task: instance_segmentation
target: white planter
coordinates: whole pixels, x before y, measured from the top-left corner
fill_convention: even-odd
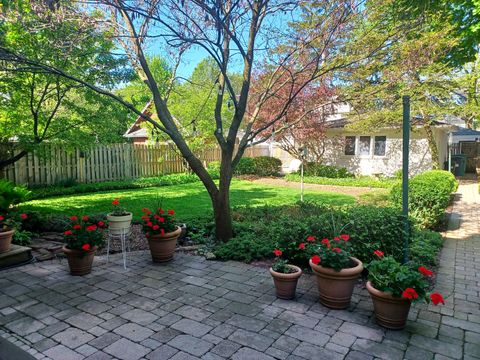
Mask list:
[[[128,233],[130,230],[133,215],[134,214],[130,213],[128,215],[120,216],[115,216],[111,214],[107,214],[107,218],[109,225],[109,233],[112,235],[120,235]]]

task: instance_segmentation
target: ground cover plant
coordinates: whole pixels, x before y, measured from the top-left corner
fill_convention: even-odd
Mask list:
[[[404,235],[402,213],[395,208],[360,205],[335,206],[311,203],[299,203],[289,206],[266,206],[254,208],[245,207],[234,209],[234,223],[235,237],[227,243],[218,245],[213,250],[218,257],[224,259],[231,259],[248,262],[258,259],[271,257],[271,248],[280,248],[291,262],[300,266],[307,266],[308,258],[302,248],[301,244],[307,242],[308,237],[313,233],[318,238],[332,238],[346,232],[350,235],[351,254],[364,262],[368,262],[374,259],[374,251],[379,248],[392,255],[398,260],[402,260]],[[437,233],[413,228],[411,238],[411,261],[428,265],[434,265],[436,261],[436,256],[442,244],[442,237]],[[207,226],[199,229],[196,235],[199,241],[208,239],[211,229]]]

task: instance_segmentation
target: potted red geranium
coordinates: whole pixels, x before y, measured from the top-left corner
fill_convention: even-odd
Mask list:
[[[153,262],[166,262],[172,260],[178,238],[181,233],[181,228],[176,223],[174,218],[175,210],[165,210],[160,208],[153,211],[146,208],[142,210],[144,214],[142,217],[143,224],[142,228],[147,238]]]
[[[15,231],[21,227],[21,222],[28,218],[27,214],[19,214],[15,211],[11,211],[4,214],[0,214],[0,253],[6,252],[10,250],[12,241]]]
[[[131,225],[133,214],[125,209],[120,203],[119,199],[114,199],[112,202],[112,211],[107,214],[107,218],[109,229],[110,234],[115,235],[124,235],[130,232]]]
[[[397,261],[391,256],[384,256],[383,251],[377,250],[373,253],[379,258],[370,262],[367,266],[369,272],[368,276],[367,289],[371,296],[373,303],[375,316],[378,324],[386,328],[396,330],[404,328],[406,324],[411,303],[417,301],[422,301],[431,302],[435,305],[444,304],[444,300],[442,295],[436,292],[429,294],[428,291],[430,284],[427,279],[433,276],[433,272],[422,266],[414,268],[409,264],[402,264]]]
[[[64,235],[65,244],[63,250],[67,258],[71,274],[80,276],[85,275],[91,272],[93,261],[97,248],[104,243],[103,233],[103,229],[105,225],[102,221],[95,222],[88,216],[77,217],[77,216],[70,217],[71,223],[67,230],[65,230]]]
[[[288,264],[288,260],[282,258],[283,251],[279,249],[275,249],[273,252],[276,258],[269,270],[272,276],[276,290],[277,297],[283,299],[294,299],[296,290],[298,280],[302,274],[302,270],[297,266],[290,264]]]
[[[309,236],[307,239],[311,256],[309,263],[313,272],[316,276],[318,289],[321,303],[326,306],[333,309],[343,309],[349,306],[354,286],[363,269],[363,265],[361,261],[354,257],[350,256],[349,249],[350,245],[349,241],[350,237],[346,233],[336,237],[332,240],[326,239],[319,241],[313,236]]]

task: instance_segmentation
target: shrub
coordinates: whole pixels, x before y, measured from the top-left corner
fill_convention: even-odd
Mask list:
[[[455,191],[457,187],[457,183],[454,176],[450,172],[438,170],[433,170],[414,176],[409,182],[409,211],[410,215],[415,221],[417,225],[423,228],[435,228],[442,219],[445,211],[450,201],[451,193]],[[402,202],[402,189],[401,184],[396,184],[391,191],[391,199],[394,205],[401,206]]]
[[[313,162],[307,162],[304,167],[304,175],[307,176],[323,177],[330,178],[352,178],[355,176],[350,172],[345,168],[338,168],[333,166],[320,164]],[[296,171],[298,175],[301,171]]]
[[[235,170],[235,175],[240,175],[255,174],[255,165],[254,158],[244,157],[242,157],[239,162]]]
[[[280,174],[282,164],[281,160],[277,158],[264,156],[262,156],[253,158],[255,171],[255,174],[259,176],[276,176]]]

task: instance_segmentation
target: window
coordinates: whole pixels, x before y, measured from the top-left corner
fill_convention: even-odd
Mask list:
[[[374,155],[379,156],[385,156],[386,150],[386,136],[375,136],[374,151]]]
[[[370,147],[371,137],[369,136],[360,136],[359,139],[359,155],[370,155]]]
[[[355,155],[355,136],[346,136],[345,139],[345,155]]]

